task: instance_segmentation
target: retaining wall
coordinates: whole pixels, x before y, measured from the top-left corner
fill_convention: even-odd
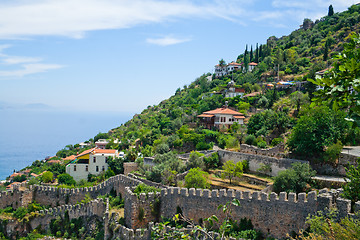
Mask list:
[[[272,157],[282,158],[284,155],[284,147],[285,147],[283,143],[282,143],[272,148],[264,149],[256,147],[251,145],[245,144],[241,144],[240,147],[240,152],[245,153],[262,155]]]
[[[268,175],[273,176],[277,176],[280,171],[285,170],[291,168],[291,164],[299,162],[301,163],[305,163],[309,164],[309,162],[307,161],[283,158],[278,159],[278,158],[260,155],[251,154],[238,152],[235,152],[223,150],[219,150],[218,152],[220,160],[223,163],[229,160],[233,160],[235,163],[239,161],[243,161],[245,160],[249,161],[249,168],[251,172],[255,172],[260,168],[262,164],[269,165],[271,166],[271,172],[267,173]]]

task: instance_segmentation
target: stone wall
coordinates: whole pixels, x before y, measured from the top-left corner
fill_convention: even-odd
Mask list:
[[[33,199],[38,203],[45,205],[49,205],[53,207],[61,205],[70,204],[75,204],[80,201],[84,199],[87,194],[92,198],[96,198],[100,195],[104,195],[108,193],[112,190],[115,190],[117,194],[121,193],[122,197],[125,193],[125,187],[137,186],[142,181],[129,177],[120,174],[112,177],[102,183],[98,185],[93,187],[77,188],[70,189],[64,188],[60,188],[45,186],[34,186],[34,195]]]
[[[5,208],[10,206],[16,209],[19,207],[26,207],[28,204],[32,202],[33,195],[33,191],[29,190],[22,191],[17,188],[16,189],[8,191],[4,191],[0,193],[0,208],[4,209]]]
[[[291,168],[291,164],[299,162],[301,163],[305,163],[309,164],[309,162],[307,161],[283,158],[278,159],[278,158],[260,155],[251,154],[238,152],[235,152],[223,150],[219,150],[218,152],[220,160],[223,163],[229,160],[233,160],[235,163],[239,161],[243,161],[245,160],[249,161],[249,168],[251,172],[255,172],[260,168],[262,164],[271,166],[271,172],[268,173],[268,175],[273,176],[277,176],[280,171],[285,170]]]
[[[138,169],[138,164],[134,162],[127,162],[125,163],[124,164],[124,175],[126,176],[133,171],[139,170]]]
[[[47,230],[51,221],[52,220],[59,216],[63,218],[65,217],[65,212],[67,212],[70,220],[75,219],[81,217],[89,217],[96,216],[103,219],[106,209],[106,205],[102,199],[95,199],[88,203],[83,203],[75,205],[64,205],[57,207],[44,210],[37,212],[39,215],[29,221],[29,226],[30,224],[32,230],[40,226]]]
[[[275,157],[280,158],[284,157],[284,144],[282,143],[272,148],[264,149],[256,147],[251,145],[243,144],[240,145],[240,152],[245,153],[262,155],[271,157]]]
[[[142,193],[138,196],[132,192],[132,190],[128,187],[126,187],[126,192],[124,202],[124,209],[125,225],[130,228],[134,229],[143,228],[147,226],[149,222],[156,222],[157,218],[155,210],[156,201],[160,201],[160,193],[147,193],[149,194]]]
[[[318,174],[325,175],[342,176],[346,176],[346,169],[349,165],[353,165],[357,168],[357,161],[358,157],[350,154],[344,153],[340,153],[340,155],[338,161],[336,165],[326,164],[328,163],[316,164],[312,164],[312,168],[316,170]]]
[[[281,238],[285,237],[287,233],[296,232],[306,227],[305,224],[306,219],[309,214],[315,214],[317,211],[332,207],[335,205],[340,207],[339,212],[343,217],[349,214],[351,205],[349,200],[338,199],[334,201],[333,196],[325,192],[317,196],[315,191],[308,193],[310,194],[301,193],[297,195],[293,193],[287,194],[281,192],[279,196],[275,193],[268,194],[260,192],[255,192],[251,193],[247,191],[244,192],[231,190],[212,190],[170,188],[168,189],[162,189],[161,196],[161,214],[163,217],[170,218],[180,209],[185,217],[192,219],[197,223],[203,219],[215,215],[219,217],[220,223],[224,218],[224,213],[216,208],[221,204],[225,204],[235,198],[241,202],[239,207],[232,206],[232,211],[235,221],[245,217],[251,220],[255,228],[260,230],[267,236]],[[357,205],[360,206],[360,201]]]

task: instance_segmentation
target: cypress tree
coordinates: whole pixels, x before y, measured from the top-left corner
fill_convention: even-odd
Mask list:
[[[259,48],[259,62],[261,58],[262,60],[263,56],[263,50],[262,52],[263,45],[260,45]]]
[[[334,10],[332,5],[330,5],[328,11],[328,16],[333,16],[334,14]]]
[[[245,49],[244,56],[244,61],[248,53],[248,46],[247,44]]]
[[[255,62],[258,63],[259,61],[259,53],[258,42],[256,45],[255,58]]]
[[[253,49],[251,44],[250,57],[250,62],[254,61],[253,60]]]

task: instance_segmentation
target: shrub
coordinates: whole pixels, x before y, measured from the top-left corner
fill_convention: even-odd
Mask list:
[[[256,145],[256,137],[254,135],[250,134],[251,135],[247,135],[245,139],[245,143],[249,145]]]
[[[135,194],[139,196],[142,193],[149,194],[147,193],[154,192],[152,193],[160,192],[160,189],[159,189],[155,187],[146,185],[147,184],[140,183],[142,184],[137,185],[135,189],[133,191]]]
[[[72,185],[76,185],[76,181],[73,178],[73,177],[66,173],[62,174],[61,173],[58,177],[58,183],[61,184],[65,184],[70,186]]]
[[[42,176],[42,180],[45,184],[46,183],[52,182],[53,178],[53,173],[48,171],[47,171],[43,173]]]
[[[274,138],[271,142],[271,146],[273,146],[273,147],[278,145],[279,144],[283,142],[283,139],[281,138]]]
[[[194,151],[192,152],[191,152],[187,166],[188,169],[194,168],[198,168],[205,169],[205,165],[203,159],[204,154]]]
[[[311,183],[311,178],[316,175],[316,171],[312,170],[309,164],[303,163],[305,164],[299,163],[294,163],[291,169],[288,169],[280,172],[275,178],[273,186],[275,192],[279,192],[278,193],[283,191],[288,192],[294,192],[299,193],[307,190],[308,186],[307,185]]]
[[[331,145],[326,149],[324,158],[325,162],[328,162],[332,164],[335,164],[336,160],[341,152],[343,148],[343,146],[342,144],[338,139],[337,143]]]
[[[190,188],[200,188],[204,189],[209,188],[210,184],[208,182],[207,178],[208,174],[200,169],[201,168],[193,168],[191,169],[190,169],[188,174],[185,177],[185,187]]]
[[[216,153],[212,153],[211,156],[207,157],[204,157],[203,159],[205,166],[205,167],[207,170],[210,169],[214,169],[218,167],[219,167],[220,163],[219,156],[217,152]]]
[[[263,140],[257,142],[257,147],[262,148],[266,148],[267,146],[266,142]]]

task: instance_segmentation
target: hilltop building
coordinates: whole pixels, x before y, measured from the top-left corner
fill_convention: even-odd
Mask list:
[[[237,63],[233,61],[233,62],[230,63],[226,65],[221,65],[219,64],[215,65],[215,77],[221,77],[231,73],[234,71],[239,70],[243,68],[243,63]],[[251,72],[257,65],[257,63],[251,62],[248,66],[248,71]]]
[[[96,148],[103,149],[105,149],[107,144],[110,143],[105,139],[97,139],[99,140],[95,142],[95,144]]]
[[[214,127],[220,129],[224,126],[224,127],[229,128],[232,124],[236,122],[240,124],[244,124],[244,120],[245,118],[244,114],[241,113],[230,109],[226,107],[224,108],[217,108],[217,109],[205,112],[197,116],[200,120],[201,125],[202,125],[207,128],[210,129]]]
[[[93,148],[88,150],[87,150],[76,156],[76,159],[74,160],[66,166],[66,173],[72,176],[74,180],[78,181],[82,179],[87,179],[89,174],[98,175],[102,172],[108,170],[108,165],[107,161],[109,156],[115,158],[119,156],[118,151],[113,149],[105,149]]]

